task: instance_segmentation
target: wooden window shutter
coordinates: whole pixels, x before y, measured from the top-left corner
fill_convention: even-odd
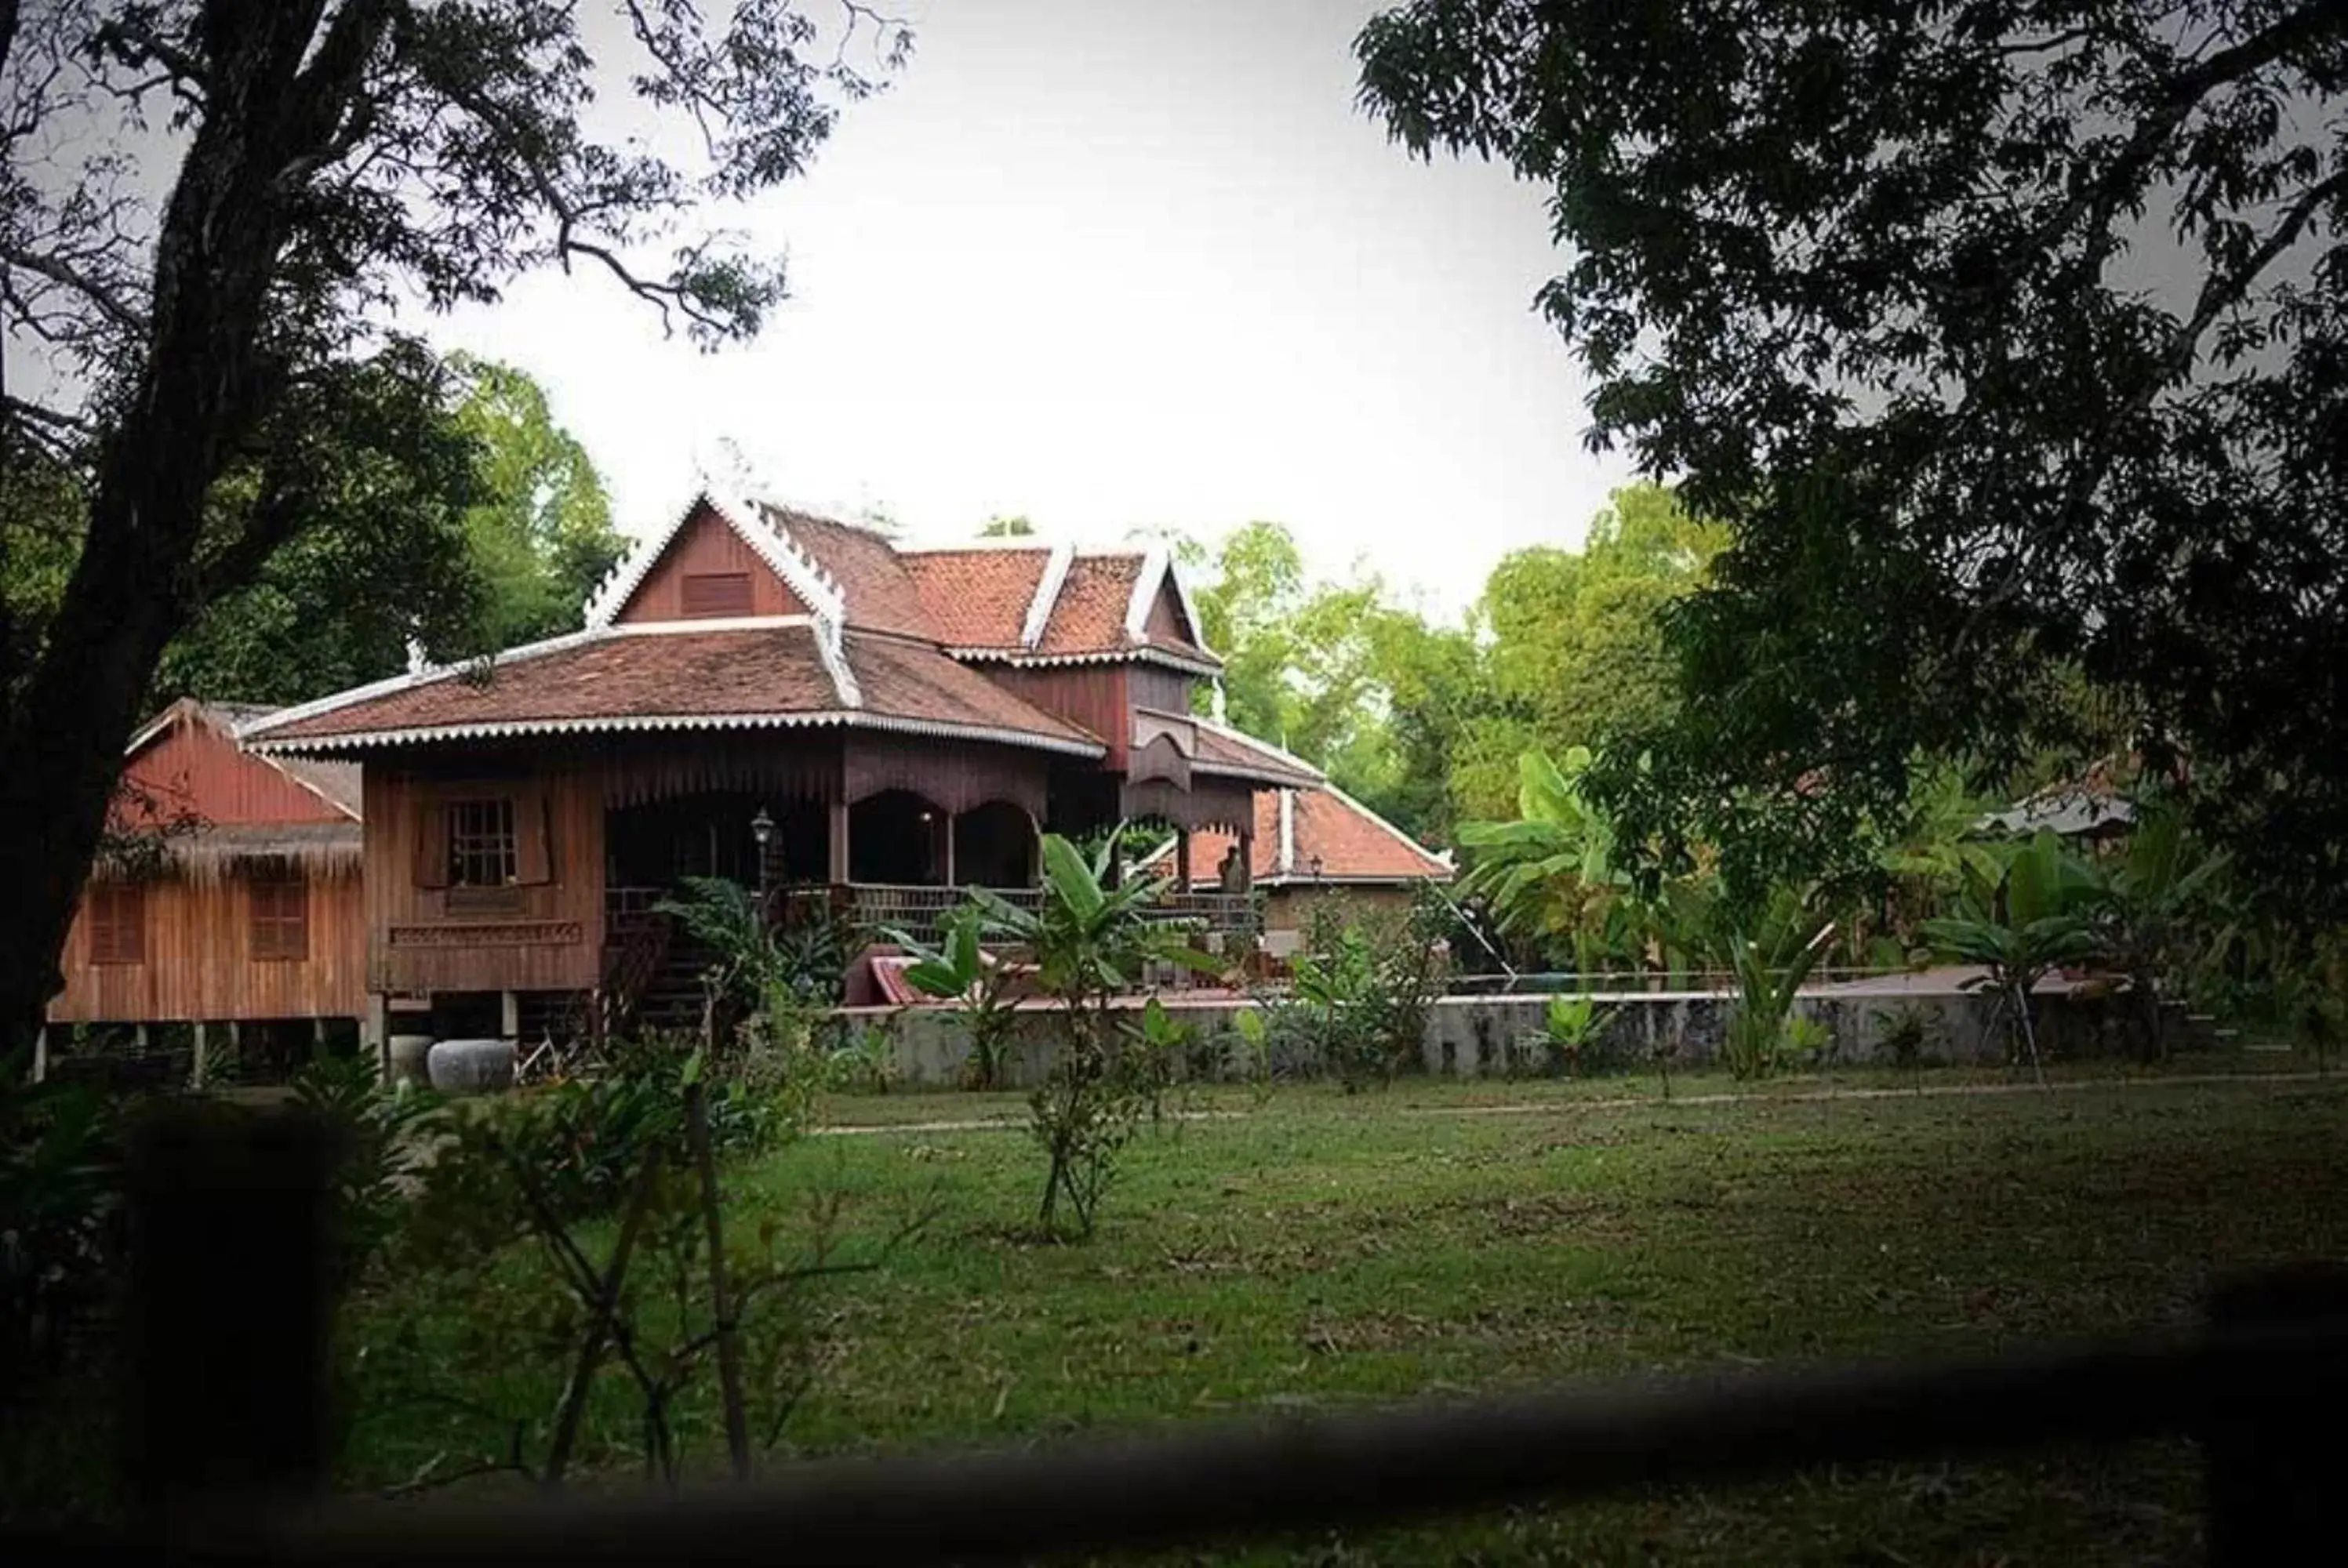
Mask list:
[[[514,803],[516,845],[516,882],[530,886],[544,885],[552,880],[551,871],[548,796],[543,789],[529,788],[519,793]]]
[[[248,884],[252,956],[257,961],[306,961],[309,956],[307,884],[298,874],[281,869],[254,878]]]
[[[145,957],[145,888],[140,883],[107,881],[90,884],[86,916],[88,927],[89,959],[90,964],[142,964]]]
[[[418,806],[414,872],[416,886],[425,888],[444,888],[449,885],[449,848],[448,818],[445,805],[428,800]]]
[[[687,573],[681,579],[680,613],[686,618],[749,615],[755,603],[752,579],[747,572]]]

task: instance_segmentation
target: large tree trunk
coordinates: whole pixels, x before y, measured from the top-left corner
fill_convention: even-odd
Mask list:
[[[300,115],[316,108],[289,102],[289,90],[317,19],[318,3],[213,13],[205,109],[158,232],[151,307],[143,356],[95,474],[88,534],[45,648],[0,721],[0,1049],[27,1041],[61,982],[59,960],[77,896],[99,841],[123,755],[163,648],[200,606],[195,572],[206,497],[230,455],[268,405],[276,374],[258,348],[263,314],[287,230],[286,190],[280,185]]]

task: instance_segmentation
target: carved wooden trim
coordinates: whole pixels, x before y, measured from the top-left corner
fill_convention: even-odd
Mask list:
[[[543,920],[536,921],[471,921],[415,926],[393,926],[388,937],[391,947],[439,948],[480,946],[574,945],[582,939],[582,923],[571,920]]]

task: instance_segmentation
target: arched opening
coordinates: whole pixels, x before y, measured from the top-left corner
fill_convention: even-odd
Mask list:
[[[1035,880],[1036,834],[1026,811],[1006,801],[990,801],[973,807],[955,817],[953,824],[954,880],[957,885],[1004,888],[1031,886]]]
[[[909,791],[891,788],[853,804],[850,813],[850,878],[856,883],[921,886],[945,885],[951,815],[926,799]]]
[[[775,885],[823,880],[827,867],[828,826],[821,804],[771,798],[747,791],[694,793],[614,809],[606,815],[606,886],[665,891],[685,876],[719,876],[753,887],[758,883],[758,845],[754,823],[763,813],[770,825],[766,853],[767,878]]]

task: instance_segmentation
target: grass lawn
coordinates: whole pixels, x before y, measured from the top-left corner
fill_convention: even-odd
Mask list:
[[[1653,1368],[1819,1356],[1981,1351],[2040,1337],[2191,1322],[2210,1282],[2233,1269],[2348,1249],[2348,1094],[2333,1082],[2093,1082],[2053,1092],[1820,1099],[1815,1079],[1719,1103],[1725,1080],[1681,1080],[1668,1105],[1646,1083],[1415,1083],[1352,1098],[1321,1086],[1203,1096],[1198,1116],[1133,1147],[1090,1245],[1040,1245],[1025,1234],[1040,1179],[1039,1155],[1020,1132],[922,1125],[1017,1114],[1015,1096],[890,1097],[832,1102],[828,1119],[868,1129],[813,1137],[732,1177],[738,1222],[794,1224],[815,1190],[844,1194],[850,1225],[876,1235],[911,1203],[933,1204],[936,1217],[878,1274],[847,1280],[819,1299],[829,1362],[784,1443],[795,1453],[911,1450],[1350,1404]],[[1528,1510],[1406,1531],[1266,1544],[1214,1561],[2142,1562],[2199,1558],[2196,1458],[2182,1444],[1804,1477],[1756,1489],[1662,1493],[1564,1511]],[[354,1482],[376,1485],[408,1473],[454,1430],[406,1420],[361,1430]],[[357,1314],[360,1342],[463,1313],[422,1282]],[[599,1409],[591,1453],[618,1471],[633,1451],[623,1403]],[[1904,1086],[1910,1079],[1843,1079],[1838,1088]],[[551,1387],[504,1389],[543,1409]]]

